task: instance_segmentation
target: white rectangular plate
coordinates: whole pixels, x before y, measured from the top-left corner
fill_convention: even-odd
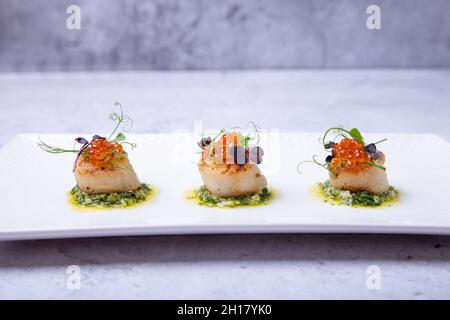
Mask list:
[[[318,182],[327,179],[327,171],[310,163],[302,166],[303,175],[297,174],[297,165],[300,161],[310,159],[314,153],[324,158],[326,154],[318,141],[320,134],[279,133],[272,132],[262,136],[261,145],[265,150],[265,157],[261,168],[277,195],[272,203],[266,206],[230,209],[222,209],[201,207],[184,199],[185,192],[201,183],[196,166],[195,136],[188,134],[160,134],[130,135],[129,140],[137,143],[138,147],[128,153],[140,180],[157,187],[158,193],[153,201],[133,208],[98,211],[78,211],[69,205],[67,193],[76,184],[71,170],[74,159],[74,154],[51,155],[41,151],[37,146],[38,135],[19,135],[0,151],[0,240],[139,235],[242,233],[373,233],[450,234],[450,212],[448,187],[450,180],[450,146],[445,140],[433,135],[393,134],[377,134],[367,135],[366,140],[375,141],[385,137],[390,139],[380,146],[387,156],[388,176],[391,184],[401,190],[401,201],[391,207],[379,209],[354,208],[330,205],[313,196],[309,190]],[[42,139],[51,144],[71,148],[75,135],[41,135]]]

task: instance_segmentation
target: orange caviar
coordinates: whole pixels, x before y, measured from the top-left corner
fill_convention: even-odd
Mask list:
[[[203,159],[211,157],[215,159],[218,163],[229,164],[233,164],[234,160],[233,156],[228,152],[235,146],[240,145],[239,135],[235,132],[231,132],[229,133],[225,133],[220,136],[217,140],[217,144],[211,144],[209,148],[204,148],[203,153]],[[213,149],[210,151],[211,146]]]
[[[356,140],[347,138],[336,144],[333,148],[332,152],[333,158],[331,161],[331,169],[333,172],[338,173],[342,170],[356,172],[367,167],[368,166],[367,162],[371,161],[369,154],[364,150],[364,146]]]
[[[121,145],[117,143],[111,142],[104,138],[98,138],[91,142],[91,143],[87,149],[85,155],[91,165],[104,168],[106,167],[110,167],[113,165],[113,161],[119,159],[126,153]]]

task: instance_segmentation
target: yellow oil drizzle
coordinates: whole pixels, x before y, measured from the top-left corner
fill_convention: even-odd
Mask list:
[[[310,187],[310,192],[314,197],[332,205],[344,206],[349,207],[360,208],[381,209],[385,208],[390,207],[395,204],[399,203],[400,199],[400,194],[397,194],[397,196],[389,200],[388,200],[377,206],[372,206],[359,204],[353,205],[348,205],[341,202],[332,198],[325,193],[321,187],[318,184],[311,188]]]
[[[101,211],[120,210],[132,208],[140,206],[147,204],[156,198],[159,192],[159,191],[154,185],[149,185],[151,190],[149,194],[147,194],[146,199],[124,206],[99,207],[91,206],[86,206],[80,205],[77,201],[75,196],[69,191],[68,194],[68,199],[71,207],[77,211],[82,212],[97,212]]]
[[[229,209],[233,209],[245,207],[253,207],[264,206],[269,204],[273,201],[275,197],[278,197],[278,192],[272,188],[269,189],[270,193],[271,193],[268,199],[265,200],[258,203],[246,204],[240,204],[229,206],[222,206],[215,204],[206,204],[200,200],[200,198],[196,190],[198,190],[198,187],[188,190],[184,195],[184,199],[199,206],[204,207],[210,208]],[[222,198],[218,197],[218,198],[226,200],[226,198]]]

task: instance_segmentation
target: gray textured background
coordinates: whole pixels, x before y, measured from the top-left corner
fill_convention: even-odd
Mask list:
[[[116,0],[36,0],[30,1],[0,0],[0,71],[88,70],[225,69],[362,67],[450,67],[450,1],[446,0],[243,0]],[[366,27],[366,7],[371,4],[378,4],[382,11],[382,30],[369,31]],[[81,5],[82,13],[82,30],[67,30],[65,23],[67,17],[66,9],[69,4]]]

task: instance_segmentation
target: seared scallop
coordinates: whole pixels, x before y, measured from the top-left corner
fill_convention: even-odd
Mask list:
[[[247,164],[243,166],[235,164],[225,164],[203,163],[199,163],[199,170],[204,184],[208,191],[219,197],[228,197],[248,195],[254,194],[259,192],[267,186],[267,181],[256,164]]]
[[[378,194],[385,192],[389,190],[389,185],[386,170],[372,165],[365,165],[364,167],[356,171],[352,170],[341,170],[337,173],[330,172],[330,182],[333,187],[340,189],[347,190],[352,192],[367,191],[371,193]],[[384,154],[380,159],[376,160],[375,164],[383,166],[385,161]]]
[[[91,163],[85,158],[81,156],[77,162],[74,174],[79,188],[84,192],[88,194],[134,191],[138,189],[140,184],[139,180],[134,170],[127,157],[124,157],[115,163],[113,167],[109,166],[100,167]]]
[[[140,183],[124,149],[121,144],[115,142],[111,142],[104,138],[99,137],[93,140],[88,147],[81,151],[76,163],[74,172],[77,183],[80,189],[84,192],[88,194],[108,193],[117,192],[136,191],[139,187]]]
[[[198,164],[200,175],[207,190],[213,194],[220,197],[231,197],[252,195],[261,192],[267,185],[267,181],[257,165],[262,161],[263,152],[262,148],[255,146],[250,148],[248,145],[249,137],[240,134],[236,132],[226,132],[219,136],[214,140],[209,137],[201,140],[199,145],[202,149],[202,156]]]

